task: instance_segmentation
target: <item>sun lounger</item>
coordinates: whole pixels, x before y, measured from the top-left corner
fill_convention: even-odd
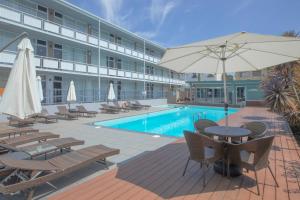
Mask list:
[[[34,118],[20,119],[14,116],[10,116],[7,118],[9,121],[9,125],[12,126],[19,126],[17,127],[32,125],[34,124],[35,120]]]
[[[41,118],[45,120],[45,123],[53,122],[57,122],[58,120],[58,116],[56,115],[51,115],[49,114],[47,109],[43,108],[41,112],[41,113],[36,115],[37,118]]]
[[[121,111],[126,112],[128,112],[130,109],[124,106],[120,106],[120,104],[116,101],[112,103],[114,104],[114,106]]]
[[[119,111],[121,110],[117,108],[106,104],[101,104],[101,108],[100,109],[102,112],[109,113],[113,114],[121,112]]]
[[[34,129],[29,127],[23,127],[21,128],[16,128],[6,129],[0,130],[0,138],[6,137],[10,137],[9,138],[13,136],[29,133],[38,132],[40,131],[38,129]]]
[[[12,138],[4,139],[0,140],[0,143],[7,144],[12,146],[16,146],[33,142],[47,141],[45,140],[53,138],[58,138],[59,136],[59,135],[51,133],[52,132],[35,132],[37,133],[25,134],[27,135],[22,135]]]
[[[62,116],[66,119],[77,119],[78,117],[79,116],[75,113],[70,113],[67,108],[66,106],[57,106],[58,112],[54,113],[61,116]]]
[[[23,152],[27,154],[27,156],[30,156],[30,158],[35,157],[41,155],[45,155],[45,156],[49,153],[59,150],[62,152],[65,149],[70,151],[71,147],[84,144],[84,140],[79,140],[72,138],[56,138],[58,139],[53,139],[45,141],[46,142],[32,144],[20,147],[15,147],[11,145],[5,144],[0,144],[0,148],[7,150],[5,154],[1,154],[1,156],[3,156],[7,154],[11,154],[15,152]]]
[[[78,112],[84,116],[85,115],[88,117],[95,117],[98,112],[96,111],[88,111],[84,106],[80,105],[81,106],[76,106]]]
[[[106,146],[101,145],[87,147],[79,150],[74,151],[46,160],[42,161],[38,160],[19,160],[7,158],[0,158],[0,162],[6,166],[12,169],[12,172],[5,178],[0,182],[0,193],[5,194],[12,194],[21,191],[25,191],[30,189],[27,195],[27,199],[31,199],[34,193],[34,189],[42,184],[46,183],[52,186],[49,181],[60,178],[64,176],[87,166],[94,162],[98,162],[106,159],[107,157],[119,154],[119,150],[106,147]],[[16,177],[19,178],[12,179]],[[14,182],[11,180],[15,180]]]
[[[134,105],[130,102],[128,100],[125,104],[125,105],[128,109],[135,110],[140,110],[144,108],[143,106]]]
[[[136,101],[133,102],[135,103],[131,103],[134,105],[141,106],[145,108],[146,109],[148,109],[152,106],[150,105],[144,105],[140,103],[140,102],[136,100]]]

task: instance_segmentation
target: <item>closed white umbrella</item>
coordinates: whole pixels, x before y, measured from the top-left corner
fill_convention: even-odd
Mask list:
[[[76,102],[76,94],[75,87],[73,79],[70,83],[67,96],[67,100],[69,103],[72,102]]]
[[[40,98],[38,92],[36,78],[36,71],[33,60],[34,58],[33,52],[33,48],[29,39],[25,38],[17,45],[18,52],[9,76],[2,99],[0,106],[0,112],[6,114],[14,116],[23,119],[33,114],[40,113],[41,111],[41,105]]]
[[[36,81],[37,79],[37,88],[39,95],[39,96],[41,103],[44,99],[43,91],[42,86],[41,77],[39,76],[38,75]]]
[[[109,87],[108,98],[107,96],[108,101],[114,101],[116,98],[113,86],[113,83],[110,83]]]
[[[215,74],[222,73],[224,77],[226,77],[226,72],[254,71],[284,63],[294,61],[300,59],[300,39],[294,38],[257,34],[242,32],[204,41],[197,42],[173,48],[167,49],[159,65],[181,73],[206,73]],[[228,113],[226,79],[224,78],[224,98],[226,121],[226,126],[228,123],[227,117]]]

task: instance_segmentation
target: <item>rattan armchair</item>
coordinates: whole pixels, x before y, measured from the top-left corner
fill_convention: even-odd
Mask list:
[[[244,124],[243,126],[242,124],[242,127],[247,129],[251,131],[251,133],[248,137],[248,141],[251,140],[258,138],[261,138],[265,136],[267,132],[267,127],[266,123],[257,121],[252,121],[254,122],[249,122]]]
[[[209,135],[206,134],[205,129],[205,128],[213,126],[217,126],[219,125],[215,122],[211,120],[205,119],[201,119],[197,120],[194,124],[194,126],[198,133],[199,132],[201,134],[207,135],[209,137],[213,138],[213,136]]]
[[[220,142],[212,139],[204,135],[200,134],[196,134],[192,132],[188,131],[184,131],[184,134],[189,151],[189,156],[183,173],[183,177],[185,174],[190,160],[193,160],[200,163],[200,164],[202,168],[202,165],[206,167],[206,169],[203,174],[203,184],[205,187],[206,181],[206,175],[209,164],[213,163],[218,160],[223,159],[224,155],[223,143]],[[224,173],[226,171],[223,171],[223,175]],[[224,166],[223,169],[225,170]]]
[[[269,137],[265,137],[256,139],[243,143],[239,144],[235,144],[229,143],[225,146],[227,146],[227,175],[229,175],[229,168],[230,164],[235,164],[239,165],[242,169],[250,170],[254,171],[257,187],[258,196],[260,194],[257,177],[257,171],[264,168],[268,167],[269,170],[278,188],[278,184],[274,175],[269,165],[268,157],[271,149],[274,138],[274,136],[267,136]]]

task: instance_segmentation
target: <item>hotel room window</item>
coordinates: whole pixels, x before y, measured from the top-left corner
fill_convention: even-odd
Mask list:
[[[37,55],[42,56],[47,56],[47,42],[42,40],[37,40],[36,53]]]
[[[37,16],[39,17],[47,20],[48,13],[48,9],[45,7],[38,5],[37,10]]]
[[[114,34],[110,34],[109,37],[109,41],[113,43],[115,42],[115,35]]]
[[[112,57],[107,56],[106,59],[107,63],[107,67],[110,68],[114,68],[114,58]]]
[[[55,11],[54,15],[55,17],[54,18],[54,22],[62,25],[63,23],[63,15],[60,13]]]
[[[62,59],[62,45],[58,44],[54,44],[53,55],[53,57],[58,59]]]
[[[118,69],[122,69],[122,60],[121,59],[117,59],[116,62],[116,68]]]
[[[122,45],[122,38],[120,37],[116,37],[116,44],[121,45]]]

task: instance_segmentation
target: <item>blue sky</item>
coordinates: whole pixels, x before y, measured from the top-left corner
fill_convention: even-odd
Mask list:
[[[70,2],[103,18],[111,22],[119,25],[131,31],[156,42],[166,47],[170,47],[178,45],[206,39],[222,35],[243,31],[267,34],[279,35],[286,30],[293,30],[300,31],[300,0],[67,0]]]

